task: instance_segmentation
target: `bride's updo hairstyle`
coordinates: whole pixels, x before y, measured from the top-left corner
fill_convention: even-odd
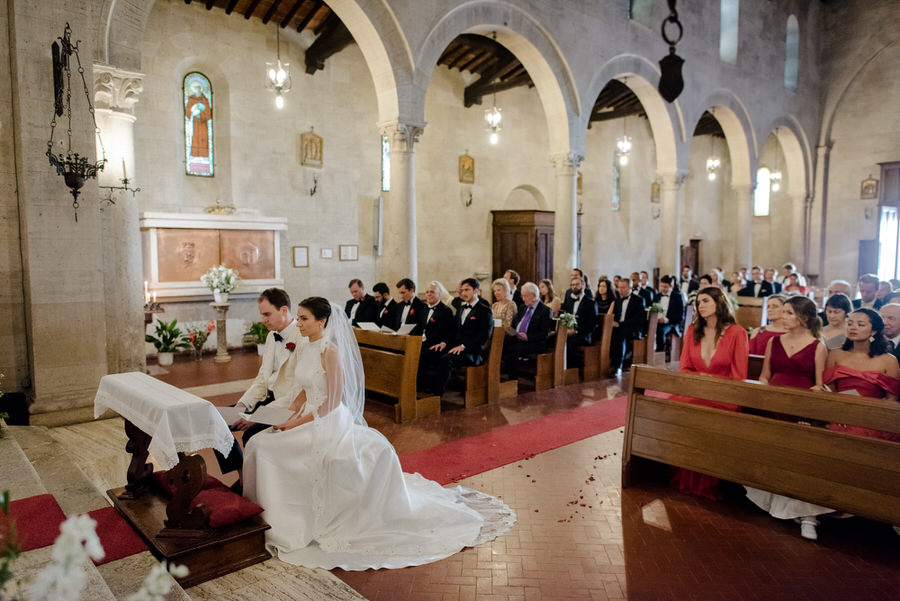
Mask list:
[[[331,315],[331,305],[329,301],[322,297],[308,297],[300,302],[299,305],[312,313],[312,314],[317,321],[324,319],[326,320],[325,326],[328,326],[328,320]]]

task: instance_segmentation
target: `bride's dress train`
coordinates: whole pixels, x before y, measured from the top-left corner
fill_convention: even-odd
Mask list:
[[[444,488],[418,474],[403,474],[395,449],[381,433],[357,422],[345,403],[339,403],[323,417],[318,417],[320,406],[327,401],[327,379],[321,356],[330,343],[324,338],[303,346],[296,368],[296,381],[308,393],[304,413],[318,415],[313,421],[283,432],[263,431],[247,445],[244,472],[244,494],[264,508],[263,518],[272,526],[266,537],[268,550],[284,561],[302,566],[356,570],[404,567],[432,562],[499,536],[515,523],[515,513],[497,498],[462,487]]]

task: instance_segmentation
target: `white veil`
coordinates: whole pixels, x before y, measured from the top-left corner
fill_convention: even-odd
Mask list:
[[[355,423],[365,426],[366,422],[363,415],[365,398],[365,377],[359,347],[351,325],[342,308],[334,302],[330,302],[331,313],[324,331],[324,337],[337,347],[341,380],[339,387],[341,398],[333,400],[341,402],[350,413]]]

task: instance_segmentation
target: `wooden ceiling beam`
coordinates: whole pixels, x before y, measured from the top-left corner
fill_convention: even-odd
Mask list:
[[[461,43],[457,48],[449,47],[442,56],[437,63],[446,65],[451,68],[454,68],[458,59],[465,55],[468,50],[467,46]]]
[[[273,0],[273,1],[269,9],[265,14],[262,20],[262,24],[267,24],[275,13],[283,0]]]
[[[207,10],[211,10],[215,4],[215,0],[207,0],[205,7]]]
[[[485,57],[490,55],[485,52],[480,50],[476,50],[472,58],[467,61],[459,66],[458,69],[461,71],[467,70],[471,70],[470,67]]]
[[[325,60],[355,41],[344,24],[332,11],[321,26],[317,28],[319,34],[315,41],[307,50],[305,55],[306,73],[313,74],[318,70],[324,69]]]
[[[282,20],[280,24],[280,28],[285,28],[295,16],[299,9],[305,2],[305,0],[296,0],[293,6]]]
[[[228,5],[226,8],[226,14],[231,14],[233,11],[239,0],[230,0]]]
[[[316,0],[310,10],[306,14],[298,25],[297,30],[298,32],[302,32],[309,24],[316,14],[321,8],[325,1],[322,0]]]
[[[464,94],[464,105],[468,107],[482,104],[483,97],[503,91],[518,87],[529,86],[532,84],[530,78],[523,78],[521,79],[485,85],[477,88],[470,89],[472,86],[467,87]]]
[[[249,7],[248,7],[244,13],[244,18],[249,20],[253,14],[260,2],[260,0],[253,0]]]

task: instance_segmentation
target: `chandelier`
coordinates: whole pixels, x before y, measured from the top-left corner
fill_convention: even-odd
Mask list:
[[[495,145],[499,142],[499,133],[501,130],[501,122],[502,118],[501,109],[496,106],[496,88],[493,93],[492,108],[484,110],[484,117],[486,124],[486,130],[490,132],[489,137],[490,144]],[[494,31],[492,37],[494,42],[496,42],[496,31]]]
[[[776,152],[775,150],[776,157],[775,168],[770,172],[771,192],[779,192],[782,178],[782,173],[779,168],[779,157],[778,146],[776,142]],[[775,133],[777,142],[778,129],[776,127]]]
[[[626,134],[626,118],[623,116],[623,135],[617,139],[616,146],[616,155],[618,158],[619,165],[624,166],[628,165],[630,153],[632,149],[632,138]]]
[[[276,26],[276,62],[266,62],[266,88],[271,91],[275,91],[275,104],[278,109],[284,108],[284,94],[291,90],[291,86],[290,63],[283,63],[280,59],[280,42],[279,27]]]
[[[715,156],[713,145],[714,141],[712,134],[710,137],[710,157],[707,159],[706,164],[707,176],[709,181],[715,181],[717,177],[717,172],[720,167],[720,159]]]
[[[73,44],[71,40],[72,31],[70,25],[66,23],[63,36],[52,43],[51,47],[54,87],[54,113],[50,123],[51,130],[46,153],[50,163],[64,179],[73,197],[73,207],[77,223],[78,197],[86,180],[96,177],[98,171],[102,171],[106,162],[105,150],[96,122],[95,115],[79,54],[80,39]],[[94,163],[86,156],[72,150],[71,58],[74,54],[78,72],[81,77],[91,119],[94,126],[94,131],[101,150],[101,159]],[[65,112],[67,120],[67,142],[65,152],[54,153],[54,136],[57,115],[61,117]],[[63,140],[58,143],[63,147]]]

